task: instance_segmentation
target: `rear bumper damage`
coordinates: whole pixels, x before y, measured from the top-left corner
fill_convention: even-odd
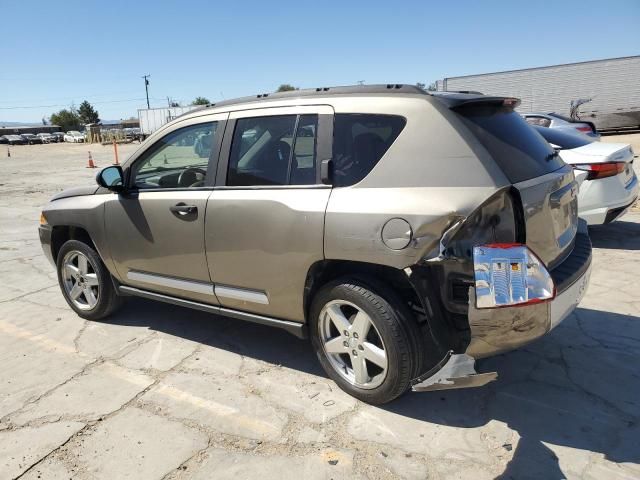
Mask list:
[[[420,392],[462,388],[481,387],[497,379],[497,372],[479,373],[475,372],[475,359],[469,355],[465,354],[453,354],[453,351],[449,351],[443,360],[426,373],[411,382],[413,391]]]
[[[412,381],[412,390],[418,392],[483,386],[497,378],[497,372],[477,373],[475,369],[475,360],[505,352],[525,345],[546,334],[572,313],[584,296],[588,285],[591,269],[591,243],[586,230],[586,223],[581,221],[571,254],[559,265],[550,272],[556,287],[556,296],[551,300],[530,305],[483,309],[476,308],[475,287],[469,287],[469,304],[468,317],[470,332],[470,340],[464,352],[455,353],[449,350],[444,358],[430,370]]]

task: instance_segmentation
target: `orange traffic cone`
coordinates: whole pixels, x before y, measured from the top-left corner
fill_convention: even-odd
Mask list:
[[[86,168],[97,168],[97,167],[94,163],[93,159],[92,158],[91,152],[89,150],[88,155],[88,164]]]

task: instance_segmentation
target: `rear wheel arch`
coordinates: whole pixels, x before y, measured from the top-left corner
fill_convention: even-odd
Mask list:
[[[307,273],[303,295],[305,319],[307,319],[312,301],[314,296],[320,288],[330,282],[342,277],[360,278],[365,281],[369,279],[383,283],[393,290],[408,303],[419,302],[414,290],[406,275],[402,270],[384,265],[345,260],[324,260],[313,263]]]
[[[423,345],[429,345],[429,350],[425,354],[422,365],[428,369],[430,365],[440,360],[452,344],[446,319],[437,314],[429,315],[424,308],[418,292],[404,270],[383,265],[352,261],[340,260],[326,260],[313,263],[308,272],[304,290],[304,303],[305,321],[307,325],[311,324],[311,308],[315,296],[324,286],[346,278],[350,279],[371,287],[379,293],[389,297],[390,302],[396,300],[406,307],[406,312],[411,314],[413,320],[417,325],[423,338]]]

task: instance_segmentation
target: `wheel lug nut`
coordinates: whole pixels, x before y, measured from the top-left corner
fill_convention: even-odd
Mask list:
[[[345,336],[349,336],[349,334],[348,330],[344,330],[344,332],[343,332]]]
[[[348,341],[344,341],[343,344],[345,347],[349,347],[349,343]]]
[[[352,352],[353,356],[357,356],[358,354],[356,350],[352,350]]]
[[[358,334],[354,332],[353,335],[353,337],[357,339],[358,338]]]
[[[364,350],[364,347],[362,345],[358,345],[358,349],[362,351]]]

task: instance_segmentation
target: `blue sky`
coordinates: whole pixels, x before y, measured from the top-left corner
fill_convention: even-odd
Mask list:
[[[428,83],[443,77],[640,54],[640,0],[492,1],[331,1],[253,1],[223,2],[192,0],[154,2],[141,0],[93,2],[89,0],[57,2],[1,0],[3,53],[0,63],[0,121],[37,121],[69,104],[87,99],[96,106],[102,119],[127,118],[145,106],[142,75],[150,73],[151,106],[166,106],[166,97],[187,103],[200,94],[213,101],[275,90],[281,82],[303,87],[354,84],[362,79],[367,83]]]

